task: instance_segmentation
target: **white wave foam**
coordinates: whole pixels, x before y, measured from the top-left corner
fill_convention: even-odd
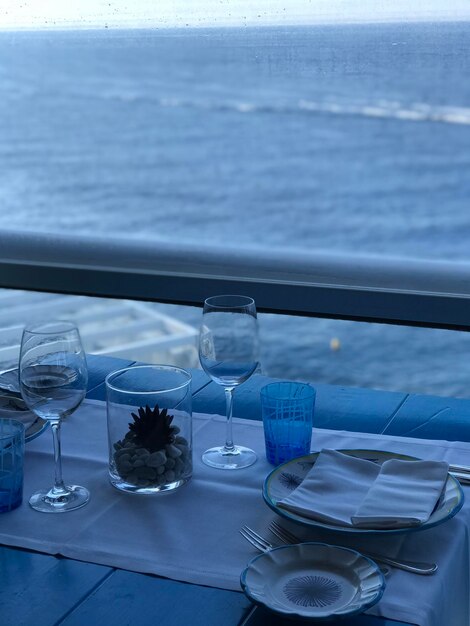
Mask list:
[[[311,101],[300,100],[298,104],[300,110],[341,115],[345,115],[394,119],[406,121],[427,122],[438,122],[454,124],[470,125],[470,108],[460,107],[452,107],[436,106],[420,103],[414,104],[408,107],[404,107],[397,102],[388,102],[383,100],[376,104],[358,106],[342,105],[335,103],[319,103]]]
[[[332,101],[317,101],[301,99],[296,103],[281,102],[277,103],[258,103],[243,101],[219,101],[207,99],[188,100],[175,97],[165,97],[155,98],[149,94],[131,92],[102,94],[102,97],[112,98],[127,102],[133,102],[143,100],[152,101],[159,106],[167,108],[190,108],[219,111],[231,111],[243,114],[257,113],[294,114],[299,112],[315,114],[325,114],[343,116],[356,116],[372,118],[393,119],[408,122],[433,122],[466,125],[470,125],[470,108],[464,107],[436,106],[423,103],[415,103],[406,106],[396,101],[379,100],[373,103],[363,104],[345,104]]]
[[[185,105],[184,104],[183,102],[177,98],[162,98],[159,100],[159,104],[164,107],[173,108],[177,108]]]
[[[239,103],[235,105],[236,110],[237,110],[242,113],[249,113],[257,110],[257,106],[251,103],[242,102],[244,103]]]
[[[424,113],[417,110],[409,109],[397,109],[395,112],[395,117],[399,119],[413,121],[427,121],[431,119]]]
[[[434,114],[435,121],[444,121],[448,123],[459,124],[463,124],[467,125],[470,124],[470,108],[454,107],[452,108],[443,108],[441,112]]]

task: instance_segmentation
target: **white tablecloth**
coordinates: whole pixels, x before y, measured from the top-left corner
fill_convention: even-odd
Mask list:
[[[49,431],[27,445],[25,463],[25,504],[15,511],[0,515],[0,542],[6,545],[18,546],[100,564],[169,577],[176,580],[239,591],[239,575],[256,551],[237,533],[244,523],[263,532],[275,515],[263,502],[261,491],[264,478],[272,468],[265,459],[262,423],[245,420],[234,420],[235,442],[248,444],[258,452],[259,460],[253,467],[231,472],[212,469],[202,464],[200,457],[205,448],[224,442],[225,418],[218,416],[194,415],[194,474],[190,483],[173,493],[154,496],[138,496],[120,493],[110,485],[107,478],[107,440],[105,403],[87,400],[78,411],[67,419],[62,428],[64,479],[90,488],[92,495],[90,503],[82,509],[65,514],[52,515],[35,512],[27,504],[28,496],[37,489],[51,486],[53,477],[52,437]],[[387,581],[387,588],[381,602],[371,609],[369,613],[424,626],[468,626],[470,622],[469,544],[470,504],[466,504],[455,518],[431,530],[386,538],[370,537],[361,540],[343,534],[309,533],[308,539],[379,551],[418,561],[437,561],[440,570],[434,576],[424,577],[393,570]],[[311,449],[318,450],[324,447],[377,449],[401,452],[423,458],[434,458],[463,463],[470,462],[470,444],[429,441],[315,429]],[[296,527],[296,533],[303,533],[304,529]]]

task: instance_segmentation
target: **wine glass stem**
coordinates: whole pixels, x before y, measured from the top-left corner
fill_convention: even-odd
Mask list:
[[[226,407],[227,424],[226,429],[226,440],[225,444],[224,449],[227,452],[233,451],[235,448],[232,437],[232,426],[233,404],[233,397],[234,387],[226,388],[225,387]]]
[[[52,431],[54,451],[55,471],[55,481],[54,486],[51,491],[54,493],[58,493],[65,492],[66,490],[63,480],[62,475],[61,448],[60,435],[60,421],[51,422]]]

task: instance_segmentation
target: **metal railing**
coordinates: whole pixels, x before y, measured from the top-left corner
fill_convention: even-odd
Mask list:
[[[442,262],[411,259],[331,254],[279,248],[275,249],[219,246],[204,244],[110,237],[2,231],[0,235],[0,287],[192,305],[200,305],[207,296],[217,293],[244,293],[255,298],[259,311],[311,316],[470,330],[470,263]]]

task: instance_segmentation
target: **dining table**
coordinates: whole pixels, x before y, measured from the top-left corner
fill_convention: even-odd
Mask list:
[[[223,576],[223,562],[236,549],[241,563],[247,564],[258,553],[237,533],[231,533],[226,547],[219,527],[232,516],[254,526],[261,510],[265,521],[276,516],[263,501],[261,489],[264,478],[271,469],[261,450],[259,460],[249,471],[254,484],[259,484],[259,502],[251,512],[230,509],[230,492],[221,513],[205,519],[205,539],[213,533],[215,544],[210,548],[222,564],[217,574],[200,577],[196,566],[186,573],[174,573],[169,558],[167,567],[152,569],[152,555],[145,554],[134,562],[131,546],[154,525],[155,545],[178,541],[178,536],[171,537],[172,527],[162,527],[159,522],[158,502],[165,500],[165,512],[171,511],[173,494],[139,496],[120,493],[109,484],[103,485],[103,492],[110,503],[119,500],[120,511],[129,510],[129,529],[108,520],[108,540],[113,541],[112,532],[126,532],[114,538],[117,551],[127,542],[121,556],[114,558],[99,548],[105,530],[96,528],[95,544],[80,552],[80,520],[86,520],[87,508],[61,515],[62,532],[75,535],[74,550],[66,550],[48,527],[51,515],[28,511],[28,493],[19,510],[0,514],[0,625],[75,626],[101,624],[151,626],[281,626],[291,622],[284,617],[251,602],[232,578]],[[313,383],[316,390],[313,447],[316,433],[319,441],[324,437],[360,436],[374,443],[383,439],[385,445],[419,440],[432,446],[436,442],[459,442],[460,463],[467,453],[470,466],[470,400]],[[192,411],[196,415],[194,438],[196,442],[208,417],[225,415],[224,389],[211,381],[202,370],[192,369]],[[449,539],[448,560],[444,544],[439,553],[444,572],[452,572],[450,551],[454,549],[462,558],[455,560],[455,579],[460,581],[462,598],[469,586],[470,572],[462,546],[469,547],[468,514],[461,517],[458,525],[450,526],[453,520],[443,523],[449,530],[441,535],[442,541]],[[235,391],[234,415],[243,421],[248,436],[250,423],[262,434],[260,389],[276,379],[256,373]],[[86,402],[98,411],[106,398],[105,378],[111,371],[142,364],[107,356],[87,355],[89,375]],[[406,620],[369,612],[327,622],[333,625],[364,626],[410,626],[422,623],[409,612]],[[210,489],[213,481],[215,500],[221,482],[241,491],[248,469],[229,472],[206,468],[205,489]],[[41,463],[49,467],[52,479],[52,440],[47,432],[25,446],[25,473],[28,469],[28,454],[42,455]],[[175,504],[174,534],[180,534],[185,549],[199,541],[195,514],[182,519]],[[81,429],[78,411],[63,423],[64,462],[67,469],[67,438]],[[436,606],[432,606],[433,599],[416,593],[408,602],[421,609],[420,602],[427,602],[429,615],[438,615],[442,598],[435,595]],[[140,526],[142,512],[133,503],[150,498],[154,502],[154,518],[145,520],[146,528]],[[92,459],[97,468],[94,480],[106,482],[107,465],[97,457]],[[178,489],[181,506],[193,480],[197,485],[199,465],[195,463],[192,482]],[[413,589],[414,574],[403,574],[402,590]],[[12,519],[17,519],[21,541],[14,537]],[[468,623],[468,599],[464,601],[462,623]],[[235,442],[242,431],[235,420],[234,428]],[[461,533],[458,544],[450,544],[450,536]],[[74,451],[74,462],[80,467],[79,452]],[[105,424],[101,424],[96,432],[105,433]],[[463,484],[462,489],[465,496],[470,488]],[[90,449],[94,451],[95,441],[90,440]],[[440,580],[435,589],[444,586]],[[220,418],[221,433],[224,421]]]

